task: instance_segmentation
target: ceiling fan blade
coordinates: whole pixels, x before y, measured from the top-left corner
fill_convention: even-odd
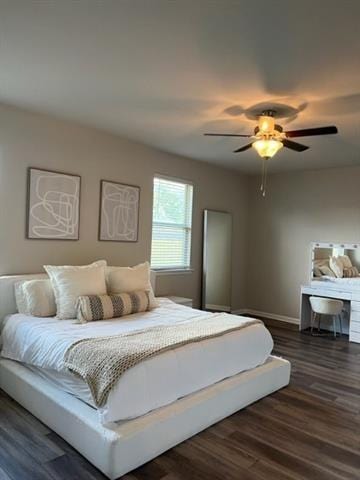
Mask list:
[[[295,151],[300,152],[307,150],[309,147],[296,142],[291,141],[287,139],[283,139],[282,142],[284,146],[290,149]]]
[[[336,126],[325,126],[327,127],[322,127],[305,129],[288,131],[285,132],[286,136],[286,137],[290,138],[308,136],[314,136],[321,135],[334,134],[338,133],[338,130]]]
[[[213,133],[204,133],[205,136],[215,136],[232,137],[246,137],[248,138],[252,136],[253,135],[239,134],[231,134]]]
[[[242,147],[241,147],[233,152],[234,153],[238,153],[243,152],[251,148],[252,147],[252,143],[246,145]]]

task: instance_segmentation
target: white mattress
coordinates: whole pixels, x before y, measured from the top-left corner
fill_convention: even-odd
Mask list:
[[[171,403],[180,398],[240,372],[254,368],[267,360],[273,348],[273,342],[270,334],[264,326],[257,324],[219,337],[190,344],[163,353],[141,363],[124,373],[110,394],[106,405],[98,410],[101,422],[106,423],[138,417],[152,410]],[[160,299],[160,307],[150,312],[135,314],[119,319],[90,323],[83,325],[76,324],[71,321],[60,321],[53,318],[39,318],[16,314],[7,316],[2,334],[3,347],[1,356],[27,364],[68,392],[73,394],[87,403],[92,404],[91,396],[88,387],[83,381],[66,370],[63,365],[63,356],[68,346],[78,339],[118,334],[136,330],[149,326],[185,321],[193,317],[213,314],[196,310],[176,304],[166,299]]]

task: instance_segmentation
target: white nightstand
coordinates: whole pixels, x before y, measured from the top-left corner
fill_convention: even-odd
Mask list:
[[[193,304],[193,300],[189,298],[182,297],[176,296],[166,296],[168,299],[178,304],[190,307],[192,308]]]

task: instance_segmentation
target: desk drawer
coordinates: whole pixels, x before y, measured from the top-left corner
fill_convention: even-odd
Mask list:
[[[351,303],[351,311],[355,311],[360,312],[360,301],[356,301],[352,300]]]
[[[360,322],[357,322],[351,321],[350,326],[350,331],[360,333]]]
[[[358,311],[351,311],[351,322],[360,322],[360,312]]]
[[[349,337],[349,341],[357,343],[360,343],[360,333],[356,332],[350,331]]]
[[[360,302],[360,293],[358,292],[354,293],[356,292],[353,292],[351,298],[356,301]]]

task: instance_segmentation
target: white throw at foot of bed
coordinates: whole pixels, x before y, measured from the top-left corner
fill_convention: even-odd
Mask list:
[[[107,476],[112,479],[120,477],[215,423],[267,395],[287,385],[290,377],[290,362],[271,356],[264,365],[226,379],[138,418],[105,426],[101,425],[96,411],[80,400],[58,389],[32,371],[17,362],[4,359],[0,360],[0,387],[23,406],[67,441]]]

